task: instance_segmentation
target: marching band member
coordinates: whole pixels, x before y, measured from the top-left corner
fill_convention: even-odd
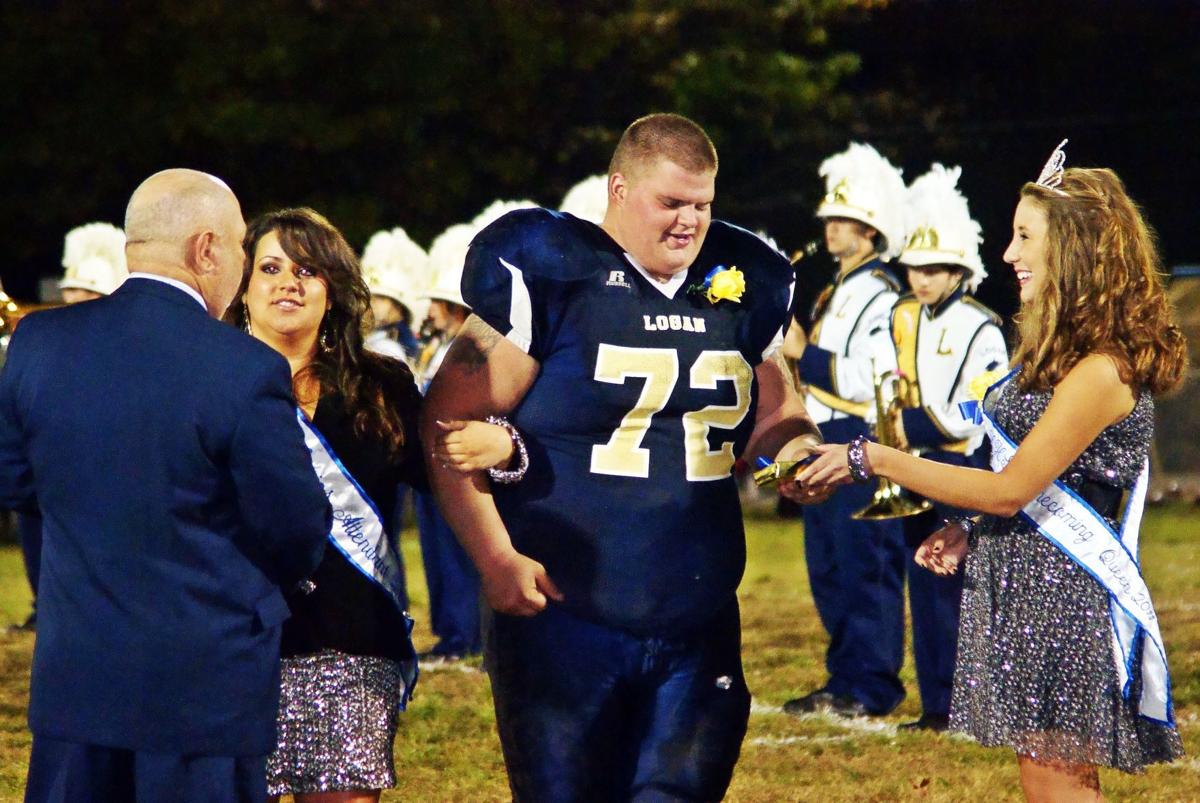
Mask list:
[[[840,266],[833,283],[818,296],[811,338],[795,321],[788,332],[784,353],[795,361],[799,379],[807,385],[806,406],[827,441],[841,442],[867,432],[875,376],[895,363],[888,333],[889,315],[900,288],[884,260],[898,254],[903,244],[904,183],[898,170],[871,146],[854,143],[845,151],[827,159],[818,169],[828,190],[816,213],[824,222],[827,247]],[[871,501],[871,489],[859,487],[804,509],[805,550],[814,601],[830,639],[825,663],[830,678],[822,688],[786,703],[783,710],[795,714],[827,709],[842,715],[886,715],[903,699],[904,689],[899,677],[903,654],[903,547],[901,527],[896,521],[855,521],[850,515]]]
[[[954,465],[983,465],[975,458],[983,437],[982,427],[963,419],[957,404],[968,400],[968,386],[973,378],[1007,365],[1008,357],[999,317],[972,296],[986,273],[979,252],[981,226],[971,217],[966,198],[955,188],[962,169],[935,164],[930,171],[913,181],[908,190],[906,245],[898,261],[906,270],[912,293],[901,298],[893,308],[891,326],[902,390],[893,423],[901,448],[918,449],[927,458]],[[923,715],[903,728],[946,730],[957,640],[962,574],[939,576],[918,567],[910,558],[925,538],[945,520],[963,516],[962,510],[938,504],[931,511],[903,519],[915,663]]]
[[[423,321],[428,302],[420,298],[428,267],[428,257],[425,251],[410,238],[402,227],[380,231],[371,237],[363,251],[361,263],[364,278],[371,293],[371,309],[374,327],[365,340],[365,346],[374,351],[406,361],[412,366],[416,364],[419,348],[413,329]]]
[[[107,296],[123,283],[128,274],[125,256],[125,236],[123,230],[108,223],[96,222],[74,228],[65,237],[63,263],[65,272],[59,283],[64,303],[70,304]]]

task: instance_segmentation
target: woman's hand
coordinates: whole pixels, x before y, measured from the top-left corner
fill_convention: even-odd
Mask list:
[[[950,522],[927,537],[917,550],[914,559],[918,565],[940,576],[948,576],[956,573],[967,552],[968,546],[968,539],[966,531],[959,522]]]
[[[849,483],[853,481],[848,467],[848,444],[819,444],[812,449],[818,458],[797,475],[796,482],[800,486],[817,488],[830,487]],[[866,444],[863,448],[869,448],[870,444]]]
[[[514,448],[512,438],[503,427],[481,421],[437,421],[438,432],[433,448],[433,456],[446,467],[462,473],[469,473],[496,467],[505,467],[512,459]]]

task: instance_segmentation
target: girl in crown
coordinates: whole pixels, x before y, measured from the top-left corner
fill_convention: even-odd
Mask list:
[[[1153,236],[1116,174],[1106,169],[1062,169],[1061,145],[1037,182],[1023,186],[1005,259],[1017,274],[1022,305],[1012,371],[989,388],[974,414],[993,442],[992,471],[938,464],[866,441],[818,447],[822,456],[796,477],[796,485],[817,486],[883,476],[939,502],[984,514],[948,525],[925,541],[916,562],[939,574],[954,573],[967,556],[950,726],[988,745],[1010,745],[1017,754],[1023,789],[1028,800],[1093,800],[1099,797],[1098,765],[1135,773],[1150,763],[1170,761],[1183,753],[1174,720],[1163,639],[1138,564],[1137,537],[1153,427],[1153,396],[1179,385],[1187,362],[1186,345],[1165,295]]]

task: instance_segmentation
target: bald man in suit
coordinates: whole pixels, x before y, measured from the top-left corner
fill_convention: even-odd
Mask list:
[[[37,506],[44,516],[44,543],[29,717],[33,738],[26,801],[260,801],[265,799],[265,759],[275,742],[281,624],[289,612],[280,591],[305,579],[321,559],[331,515],[296,422],[287,363],[270,348],[217,320],[235,295],[244,262],[241,240],[246,229],[236,197],[221,180],[192,170],[167,170],[150,177],[132,195],[125,218],[130,278],[110,297],[28,316],[14,337],[0,382],[0,504],[19,509]]]

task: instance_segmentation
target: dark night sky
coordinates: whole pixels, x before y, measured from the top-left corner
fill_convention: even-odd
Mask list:
[[[822,191],[814,170],[821,159],[855,140],[871,142],[914,178],[936,161],[963,166],[962,186],[985,230],[984,259],[992,275],[980,291],[984,301],[1009,315],[1015,296],[1011,274],[1000,260],[1020,183],[1035,177],[1052,146],[1069,136],[1068,164],[1113,166],[1159,232],[1167,265],[1200,261],[1193,188],[1200,186],[1196,144],[1200,121],[1200,3],[1147,0],[896,0],[879,8],[851,13],[830,32],[833,46],[859,53],[862,68],[844,84],[853,106],[843,125],[819,127],[783,160],[746,159],[722,174],[717,214],[747,226],[765,228],[788,250],[820,234],[811,213]],[[324,188],[337,185],[369,197],[383,187],[394,195],[381,206],[389,225],[417,226],[421,243],[454,221],[459,210],[435,205],[446,184],[397,189],[372,175],[389,167],[373,151],[324,174],[309,165],[329,165],[326,144],[345,134],[337,119],[304,118],[294,128],[308,138],[307,163],[274,146],[253,144],[257,120],[246,126],[240,154],[221,146],[124,125],[123,115],[162,106],[202,132],[204,108],[153,95],[153,86],[172,86],[144,64],[171,65],[171,46],[157,29],[168,14],[191,15],[188,2],[101,4],[112,13],[74,25],[67,40],[59,22],[28,36],[14,30],[0,49],[9,70],[36,70],[35,81],[23,74],[19,92],[10,79],[0,86],[0,101],[18,119],[5,121],[9,134],[29,125],[20,157],[0,152],[0,178],[9,194],[0,229],[10,253],[0,270],[6,287],[16,297],[31,298],[37,277],[60,274],[62,236],[70,226],[98,219],[119,223],[127,192],[166,154],[188,163],[240,158],[231,180],[254,215],[267,203],[312,203],[335,218],[370,225],[370,207],[327,208]],[[537,130],[537,97],[515,99],[531,109],[530,170],[507,184],[502,193],[553,204],[584,163],[602,171],[610,144],[576,151],[569,164],[540,157],[557,144],[555,128]],[[405,74],[400,59],[396,78],[381,73],[369,102],[445,103],[447,99],[422,93],[421,84],[436,77]],[[417,132],[407,145],[383,138],[376,150],[412,160],[488,129],[484,119],[478,131]],[[456,145],[485,190],[470,189],[477,210],[498,194],[495,159],[468,143]],[[246,78],[227,66],[228,50],[216,50],[188,82],[197,95],[231,91],[218,82]],[[79,91],[105,98],[104,117],[83,120],[57,99]],[[630,92],[624,105],[593,116],[614,130],[648,109]],[[371,45],[401,54],[415,44],[382,34]],[[83,68],[68,61],[82,47],[99,55]],[[236,27],[237,3],[225,3],[218,21]],[[38,4],[51,10],[97,6],[65,1]],[[138,23],[138,7],[153,8],[159,22]],[[423,192],[430,201],[404,207],[406,193]],[[267,177],[276,189],[255,197],[257,179]],[[503,104],[503,82],[482,83]],[[199,33],[237,38],[238,32],[218,29]],[[357,100],[333,94],[353,114]],[[235,47],[260,45],[245,32]],[[738,154],[723,151],[723,164],[736,164]],[[333,4],[317,3],[335,21]],[[114,45],[117,24],[127,38]],[[288,120],[262,121],[286,129]],[[315,119],[325,127],[300,130]],[[584,73],[585,84],[604,79]],[[585,99],[595,88],[576,88]]]
[[[979,295],[1007,317],[1014,310],[1015,284],[1000,257],[1009,237],[1011,216],[1020,184],[1035,178],[1054,145],[1068,137],[1068,166],[1108,166],[1117,171],[1159,235],[1166,266],[1200,262],[1195,189],[1200,183],[1200,3],[1151,0],[1066,2],[1060,0],[987,2],[959,0],[902,0],[873,15],[868,22],[845,26],[838,35],[863,53],[863,68],[849,86],[864,99],[864,121],[850,136],[872,142],[903,168],[908,181],[925,171],[932,161],[963,165],[961,184],[984,231],[983,257],[990,274]],[[878,106],[866,99],[885,94]]]

